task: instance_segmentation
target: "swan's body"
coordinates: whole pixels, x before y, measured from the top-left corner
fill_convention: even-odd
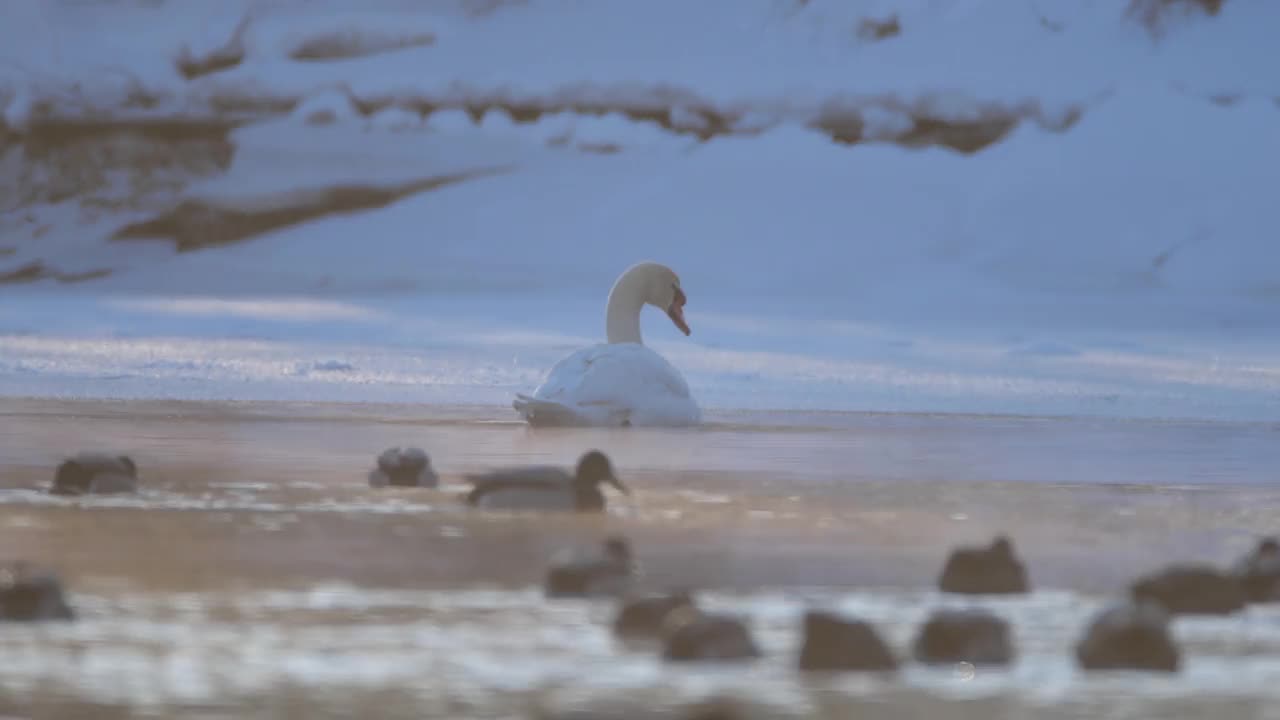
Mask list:
[[[655,263],[641,263],[622,273],[610,293],[606,315],[607,343],[581,349],[558,362],[532,396],[518,394],[513,406],[532,425],[603,426],[685,426],[700,423],[701,412],[680,372],[660,355],[644,345],[640,333],[640,312],[646,303],[662,308],[685,335],[691,333],[683,317],[684,295],[674,271]]]

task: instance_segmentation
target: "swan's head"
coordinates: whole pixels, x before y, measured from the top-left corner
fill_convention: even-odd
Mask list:
[[[687,336],[692,333],[685,319],[683,310],[687,299],[680,285],[679,277],[668,267],[654,263],[647,266],[646,302],[663,310],[675,325],[679,329]]]

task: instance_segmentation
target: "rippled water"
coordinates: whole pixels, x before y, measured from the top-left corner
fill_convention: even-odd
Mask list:
[[[1280,435],[1274,426],[1004,418],[850,415],[724,415],[698,431],[530,432],[492,409],[6,400],[0,408],[0,546],[5,556],[28,558],[62,571],[81,617],[75,624],[0,626],[0,713],[43,716],[262,717],[530,717],[535,709],[612,708],[612,717],[634,717],[717,693],[741,698],[756,717],[1272,717],[1280,667],[1280,608],[1255,608],[1231,618],[1178,620],[1188,664],[1176,677],[1080,673],[1069,653],[1085,622],[1137,573],[1172,559],[1227,560],[1244,550],[1280,516],[1280,490],[1273,487]],[[545,601],[536,587],[548,557],[564,545],[596,541],[606,532],[623,532],[634,542],[649,589],[685,584],[704,589],[707,602],[748,616],[767,654],[758,664],[703,668],[665,666],[648,649],[622,647],[607,632],[614,606],[605,601]],[[1020,657],[1010,669],[967,672],[908,664],[893,677],[804,678],[793,671],[798,615],[809,606],[836,607],[874,622],[904,658],[919,621],[933,608],[956,604],[988,606],[1012,622]],[[470,512],[459,504],[459,473],[512,462],[565,462],[592,445],[609,451],[636,496],[615,502],[605,517],[538,517]],[[948,546],[987,539],[996,530],[1013,533],[1038,591],[1025,598],[973,600],[942,596],[930,590]],[[147,488],[138,497],[54,498],[40,492],[60,455],[84,447],[132,452]],[[427,447],[446,482],[440,490],[369,490],[362,477],[378,450],[397,443]]]

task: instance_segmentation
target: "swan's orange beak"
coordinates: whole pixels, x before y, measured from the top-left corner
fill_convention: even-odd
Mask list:
[[[687,336],[691,335],[691,331],[684,317],[683,308],[687,301],[686,297],[680,288],[676,286],[674,299],[667,309],[667,314],[675,325]]]

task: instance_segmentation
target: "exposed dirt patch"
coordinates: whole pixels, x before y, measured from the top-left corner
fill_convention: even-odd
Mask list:
[[[435,34],[426,32],[401,35],[389,35],[382,37],[365,32],[351,31],[337,31],[329,33],[316,35],[300,43],[290,51],[289,58],[300,61],[333,61],[364,57],[410,48],[430,45],[435,42]]]
[[[11,284],[23,284],[46,279],[53,279],[61,283],[68,284],[81,282],[104,277],[110,275],[112,271],[108,269],[98,269],[76,273],[61,272],[48,266],[41,261],[32,261],[13,270],[5,272],[0,271],[0,285]]]
[[[509,171],[511,168],[490,168],[481,170],[421,179],[393,186],[342,185],[290,193],[281,197],[279,202],[266,208],[247,210],[196,199],[184,200],[175,207],[147,221],[130,224],[118,230],[111,236],[111,240],[166,239],[173,241],[178,251],[183,252],[236,243],[267,232],[324,216],[384,207],[407,197],[465,181]]]
[[[244,35],[250,25],[250,15],[245,15],[237,25],[228,40],[223,44],[197,56],[187,45],[183,47],[175,61],[178,71],[188,80],[223,71],[239,65],[245,57]]]
[[[820,112],[809,124],[843,145],[873,141],[890,142],[908,147],[943,146],[967,153],[976,152],[1000,140],[1022,121],[1030,120],[1054,131],[1066,131],[1080,116],[1080,111],[1069,113],[1065,122],[1056,125],[1046,122],[1038,107],[993,107],[982,112],[977,120],[950,120],[936,114],[887,101],[862,107],[850,107],[837,104]],[[548,105],[492,103],[467,105],[463,108],[478,125],[484,114],[492,110],[505,111],[516,123],[534,123],[546,115],[568,113],[591,116],[603,116],[611,113],[623,115],[632,120],[653,123],[672,133],[696,137],[703,141],[722,136],[742,136],[758,134],[760,129],[744,129],[740,124],[743,113],[725,113],[707,107],[685,108],[683,115],[696,120],[675,123],[670,108],[643,108],[582,104]],[[912,128],[892,137],[870,136],[866,131],[862,112],[869,109],[888,109],[912,120]],[[420,103],[408,107],[426,116],[436,111],[451,110],[458,108]],[[357,101],[357,107],[366,115],[392,105]]]
[[[856,34],[861,39],[865,41],[877,41],[900,35],[901,29],[898,17],[894,14],[882,19],[870,18],[863,18],[859,23]]]
[[[84,121],[46,122],[34,126],[20,144],[11,144],[0,151],[0,171],[17,182],[0,184],[0,212],[41,203],[55,203],[78,197],[83,205],[117,209],[144,209],[157,199],[169,197],[193,179],[221,173],[229,166],[234,149],[227,136],[233,124],[218,122],[167,120],[163,121],[105,122]]]
[[[1199,12],[1212,17],[1220,12],[1226,0],[1130,0],[1127,10],[1127,15],[1141,24],[1157,38],[1163,34],[1170,19],[1177,15],[1187,15],[1194,12]]]

